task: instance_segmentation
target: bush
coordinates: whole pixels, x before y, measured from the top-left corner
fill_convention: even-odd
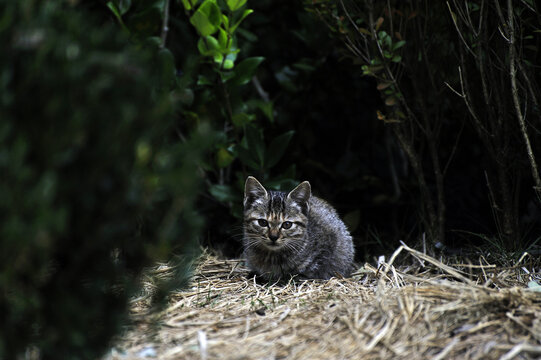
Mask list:
[[[193,254],[197,247],[196,236],[203,221],[192,209],[199,184],[197,162],[208,143],[209,133],[201,130],[185,141],[170,140],[174,107],[169,94],[157,92],[160,70],[151,52],[129,45],[126,36],[116,28],[95,23],[91,15],[78,12],[61,2],[45,2],[22,1],[1,4],[0,44],[0,175],[0,257],[0,359],[13,359],[34,344],[44,358],[92,358],[98,356],[118,330],[126,314],[127,299],[138,289],[138,273],[155,259],[164,259],[174,250],[176,254]],[[182,271],[176,285],[187,279],[187,272]]]
[[[412,213],[415,220],[409,231],[419,240],[425,232],[429,245],[453,244],[459,237],[466,237],[469,245],[476,240],[472,233],[491,234],[487,236],[477,235],[478,239],[496,238],[495,244],[502,250],[513,251],[525,250],[538,240],[541,180],[537,163],[541,150],[538,144],[539,133],[531,119],[539,118],[539,74],[535,66],[539,58],[539,6],[531,1],[516,3],[509,1],[504,4],[473,1],[461,2],[395,1],[381,2],[367,1],[305,0],[308,9],[324,21],[354,62],[359,65],[362,74],[375,80],[383,103],[378,108],[377,117],[391,135],[397,150],[390,151],[387,159],[396,196],[392,199],[398,205],[408,203],[413,210],[399,217],[406,220]],[[488,246],[491,241],[482,241]]]

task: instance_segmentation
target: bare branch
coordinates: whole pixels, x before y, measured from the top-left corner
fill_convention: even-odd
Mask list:
[[[458,26],[458,24],[456,20],[456,16],[453,12],[448,1],[446,2],[454,25],[460,38],[468,51],[475,57],[477,57],[464,38]]]
[[[531,145],[524,117],[521,110],[516,77],[516,57],[515,40],[514,17],[513,13],[512,0],[507,1],[508,20],[507,24],[509,39],[509,57],[510,75],[512,95],[515,108],[516,115],[519,121],[520,129],[524,139],[532,173],[535,183],[537,194],[541,193],[541,180],[533,151]]]
[[[465,98],[465,94],[463,93],[461,93],[454,89],[448,82],[444,82],[445,85],[453,92],[457,95],[462,98]]]

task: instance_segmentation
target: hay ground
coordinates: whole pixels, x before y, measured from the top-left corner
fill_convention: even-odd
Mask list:
[[[513,267],[501,268],[491,265],[446,264],[403,245],[387,263],[381,262],[379,269],[367,264],[358,270],[351,278],[322,281],[290,281],[284,284],[257,284],[239,260],[225,260],[206,254],[200,260],[189,289],[172,294],[168,308],[158,313],[150,311],[147,297],[134,300],[132,311],[133,324],[116,342],[106,359],[121,360],[149,358],[168,359],[490,359],[541,359],[541,294],[532,281],[540,282],[541,275],[537,260],[525,256]],[[410,266],[394,266],[393,261],[408,257]]]

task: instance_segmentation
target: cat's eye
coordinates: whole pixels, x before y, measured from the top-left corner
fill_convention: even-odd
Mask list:
[[[267,227],[268,225],[268,221],[264,219],[258,219],[257,221],[259,226],[263,227]]]
[[[288,229],[292,227],[292,222],[288,221],[286,221],[282,223],[282,228],[284,229]]]

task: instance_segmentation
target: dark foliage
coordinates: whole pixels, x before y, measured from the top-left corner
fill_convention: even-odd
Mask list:
[[[1,5],[0,44],[2,56],[0,62],[0,215],[0,359],[14,359],[33,343],[43,358],[66,359],[93,359],[103,351],[112,335],[117,333],[126,315],[127,300],[138,288],[138,273],[157,259],[167,260],[172,254],[193,256],[198,248],[197,233],[202,224],[201,218],[193,212],[192,203],[198,188],[197,163],[202,150],[209,142],[208,134],[200,133],[182,143],[171,137],[173,105],[168,94],[157,91],[161,75],[159,60],[152,52],[129,45],[127,38],[118,28],[93,21],[92,16],[77,11],[61,3],[22,1]],[[180,265],[175,283],[162,285],[177,286],[186,282],[188,270]]]

